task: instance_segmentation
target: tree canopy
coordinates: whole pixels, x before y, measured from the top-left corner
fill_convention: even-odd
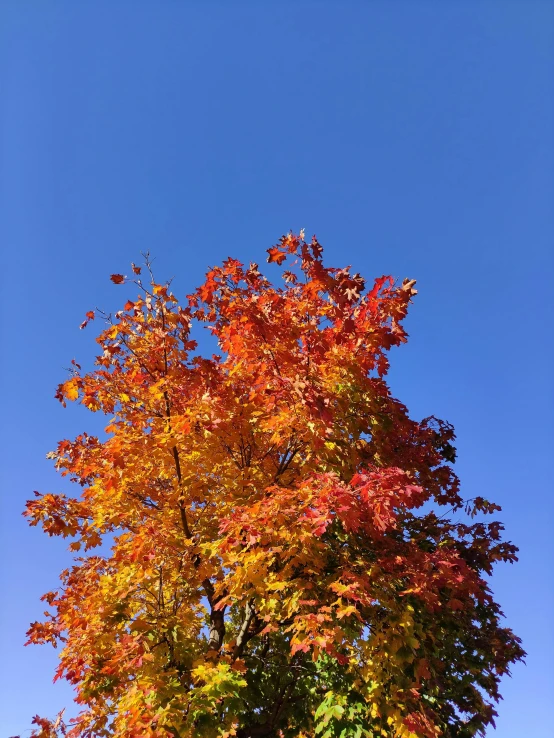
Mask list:
[[[75,685],[80,714],[72,721],[35,717],[36,735],[76,738],[300,737],[471,738],[493,723],[500,679],[523,654],[518,638],[506,627],[486,581],[496,561],[515,561],[517,548],[501,539],[502,525],[484,517],[501,508],[480,497],[465,501],[452,467],[455,457],[453,426],[434,417],[415,421],[386,384],[389,349],[408,340],[402,323],[415,293],[414,281],[380,277],[367,289],[361,275],[324,265],[318,239],[306,241],[302,233],[285,235],[269,252],[268,262],[284,269],[282,286],[274,286],[253,263],[247,267],[231,257],[207,273],[205,282],[180,305],[169,284],[155,281],[149,259],[129,277],[114,273],[112,282],[135,287],[132,296],[114,316],[90,311],[82,326],[101,316],[100,353],[89,372],[74,361],[69,378],[58,387],[57,397],[110,416],[103,438],[85,433],[60,443],[50,455],[60,473],[78,484],[78,495],[36,493],[25,510],[31,525],[41,524],[47,534],[70,538],[75,563],[61,574],[61,588],[43,595],[49,609],[29,630],[29,642],[61,645],[57,676]],[[201,356],[190,329],[205,324],[217,339],[220,355]]]

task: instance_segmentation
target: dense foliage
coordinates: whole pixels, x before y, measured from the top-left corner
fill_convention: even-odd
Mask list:
[[[62,573],[60,590],[47,593],[45,621],[31,625],[29,641],[62,646],[57,674],[73,683],[82,712],[71,724],[36,717],[37,735],[154,737],[375,736],[411,738],[468,737],[481,733],[494,717],[500,677],[523,655],[518,639],[504,626],[485,579],[496,561],[514,561],[516,548],[501,540],[501,525],[481,517],[500,508],[480,497],[465,503],[452,467],[455,457],[453,427],[437,418],[414,421],[386,385],[387,351],[407,340],[402,323],[415,290],[413,281],[379,277],[367,292],[359,274],[323,266],[321,245],[300,235],[285,235],[269,253],[268,262],[289,262],[282,287],[276,287],[252,264],[247,268],[232,258],[208,272],[205,282],[181,307],[169,288],[133,265],[133,276],[111,275],[115,284],[135,283],[140,294],[107,322],[97,340],[102,350],[92,370],[84,373],[76,362],[56,396],[110,416],[105,439],[86,434],[61,442],[51,455],[59,472],[81,486],[80,495],[38,494],[26,507],[31,525],[41,524],[48,534],[72,537],[75,565]],[[207,324],[217,339],[221,355],[200,356],[190,330],[196,322]]]

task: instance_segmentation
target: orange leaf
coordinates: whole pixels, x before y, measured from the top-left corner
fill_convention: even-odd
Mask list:
[[[276,247],[273,247],[267,250],[267,252],[269,255],[267,259],[268,263],[276,262],[280,266],[286,258],[286,253],[283,252]]]

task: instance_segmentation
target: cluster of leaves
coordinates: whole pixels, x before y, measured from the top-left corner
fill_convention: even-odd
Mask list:
[[[523,655],[518,639],[505,627],[485,580],[495,561],[514,561],[516,548],[502,541],[500,523],[454,522],[439,507],[482,514],[499,509],[485,500],[463,501],[452,466],[454,428],[436,418],[414,421],[385,384],[389,349],[407,341],[402,323],[414,292],[414,281],[379,277],[367,292],[361,275],[323,265],[321,245],[288,233],[269,253],[269,263],[293,260],[277,288],[252,264],[247,268],[232,258],[208,272],[205,283],[181,306],[167,285],[133,265],[134,276],[112,275],[114,284],[135,283],[141,292],[108,322],[97,339],[101,349],[93,370],[84,373],[77,363],[56,396],[110,416],[105,440],[85,434],[61,442],[51,455],[59,472],[82,487],[78,496],[36,493],[25,514],[49,534],[71,537],[70,550],[81,553],[62,575],[60,588],[43,596],[50,609],[29,631],[29,642],[62,644],[57,674],[73,684],[82,710],[70,725],[37,717],[37,735],[76,738],[119,736],[181,737],[332,736],[424,738],[475,736],[493,721],[500,677]],[[205,323],[216,337],[222,355],[199,356],[190,329],[195,322]],[[108,554],[94,551],[104,540],[112,544]]]

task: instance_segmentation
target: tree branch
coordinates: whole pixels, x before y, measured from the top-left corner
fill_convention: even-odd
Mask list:
[[[257,630],[249,634],[248,631],[253,620],[255,619],[256,615],[253,598],[246,603],[243,621],[240,628],[232,654],[232,661],[234,661],[241,656],[248,641],[257,634]]]

